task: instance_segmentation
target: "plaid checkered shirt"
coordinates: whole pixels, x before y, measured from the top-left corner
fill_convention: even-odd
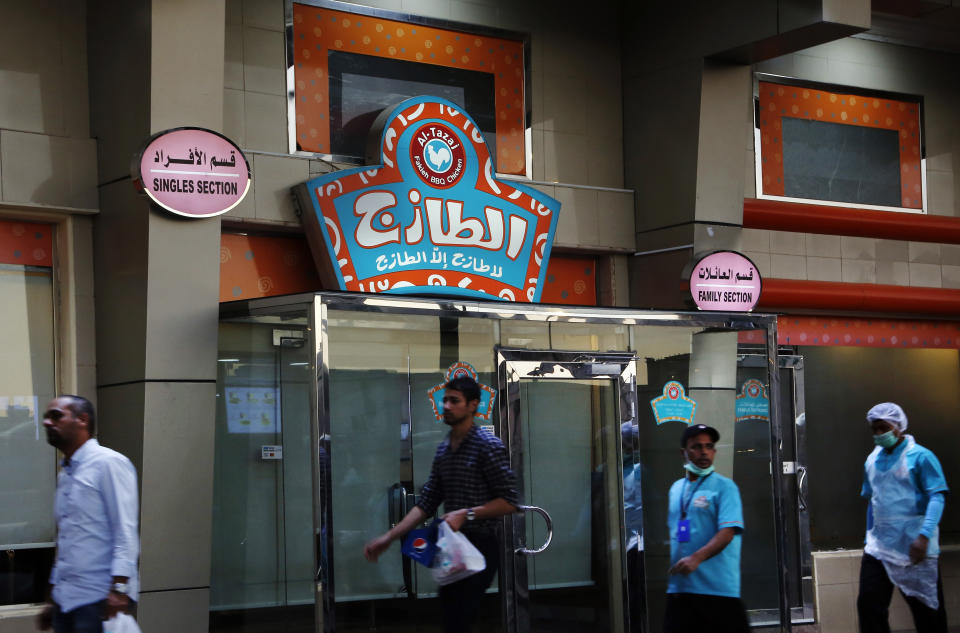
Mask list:
[[[443,501],[445,512],[480,506],[496,498],[502,498],[516,507],[520,502],[515,477],[509,466],[508,454],[501,440],[485,429],[474,424],[456,451],[451,450],[449,435],[437,448],[429,478],[422,488],[417,504],[428,516],[432,516]],[[495,530],[500,523],[499,518],[474,521],[467,529],[486,528]]]

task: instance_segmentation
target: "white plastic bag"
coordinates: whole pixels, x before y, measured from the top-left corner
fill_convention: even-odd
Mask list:
[[[113,617],[105,621],[103,625],[103,633],[142,633],[135,619],[129,614],[120,612]]]
[[[484,570],[486,566],[484,557],[470,541],[461,533],[450,528],[444,520],[439,527],[439,536],[437,542],[437,551],[431,570],[434,580],[442,586],[452,583]]]

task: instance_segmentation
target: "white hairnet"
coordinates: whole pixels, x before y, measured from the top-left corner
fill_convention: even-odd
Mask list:
[[[884,420],[898,427],[902,433],[907,429],[908,423],[907,417],[900,406],[891,402],[885,402],[876,405],[869,410],[866,416],[867,423],[871,423],[875,420]]]

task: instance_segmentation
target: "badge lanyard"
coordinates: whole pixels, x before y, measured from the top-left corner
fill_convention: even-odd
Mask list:
[[[687,514],[687,510],[701,484],[713,473],[711,472],[698,480],[685,504],[684,501],[688,480],[685,476],[684,483],[680,498],[680,503],[681,517],[678,522],[677,533],[677,540],[681,543],[689,542],[690,538],[690,521],[686,518]]]

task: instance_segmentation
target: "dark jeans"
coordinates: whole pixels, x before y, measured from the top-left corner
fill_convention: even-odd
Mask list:
[[[53,617],[53,633],[103,633],[103,619],[106,600],[104,600],[78,607],[68,612],[61,611],[59,605],[55,605]]]
[[[861,563],[859,592],[857,606],[861,633],[889,633],[888,609],[892,597],[894,585],[890,580],[881,561],[868,554],[864,554]],[[947,619],[945,610],[941,577],[938,569],[937,587],[939,606],[937,610],[931,609],[915,597],[904,596],[913,616],[917,633],[947,633]]]
[[[484,593],[489,586],[499,567],[499,559],[500,541],[495,532],[464,532],[467,537],[482,554],[486,561],[486,569],[464,579],[439,588],[439,594],[442,613],[443,627],[444,633],[470,633],[473,622],[481,604]]]
[[[664,633],[702,633],[706,631],[713,633],[749,633],[749,625],[743,602],[738,598],[700,594],[680,593],[667,594],[667,600],[664,627]]]

